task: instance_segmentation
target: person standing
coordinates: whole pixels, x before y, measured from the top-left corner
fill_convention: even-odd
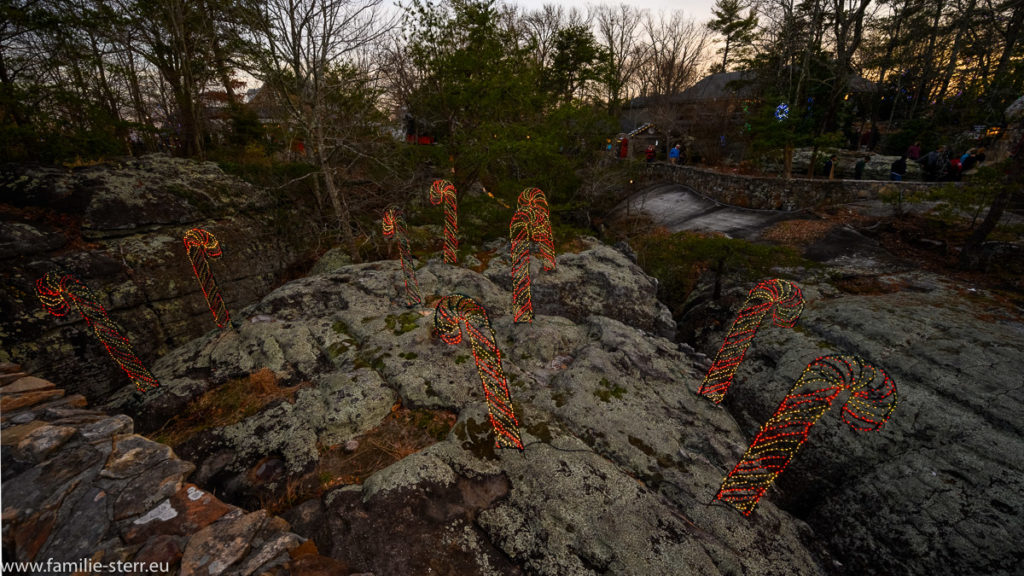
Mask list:
[[[680,156],[680,145],[676,144],[668,153],[669,161],[672,164],[677,164]]]
[[[919,159],[924,175],[925,181],[938,181],[942,179],[947,169],[947,165],[949,161],[945,146],[943,145],[927,154]]]
[[[890,181],[902,181],[907,170],[907,155],[903,155],[901,158],[893,162],[891,166]]]
[[[966,173],[974,168],[977,162],[976,154],[976,150],[974,148],[970,148],[966,153],[961,156],[960,160],[962,171]]]
[[[865,170],[866,163],[870,160],[870,156],[863,156],[855,165],[855,179],[859,180],[863,179],[863,175]]]
[[[835,171],[835,165],[837,157],[835,155],[831,155],[824,165],[824,174],[826,178],[830,180],[834,179]]]
[[[906,157],[912,160],[916,160],[920,157],[921,153],[921,147],[919,141],[915,141],[907,150]]]
[[[652,163],[655,159],[655,149],[654,145],[649,145],[646,150],[646,159],[647,163]]]
[[[950,159],[948,165],[946,174],[944,179],[947,181],[961,181],[962,165],[958,156],[953,155]]]

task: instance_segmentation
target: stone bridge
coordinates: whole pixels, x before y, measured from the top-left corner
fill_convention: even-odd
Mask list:
[[[897,182],[877,180],[839,180],[769,177],[758,177],[720,172],[684,165],[675,165],[659,162],[649,164],[644,168],[641,180],[648,184],[667,181],[684,185],[715,201],[728,205],[747,208],[790,211],[875,198],[884,190],[901,190],[906,194],[915,191],[921,191],[946,183],[918,182]]]

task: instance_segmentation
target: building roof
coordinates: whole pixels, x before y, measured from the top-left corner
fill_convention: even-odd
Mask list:
[[[753,72],[745,71],[734,71],[711,74],[676,96],[672,100],[678,102],[687,102],[739,98],[753,97],[754,92],[751,82],[754,78]]]
[[[733,71],[716,73],[705,77],[689,88],[678,94],[670,96],[667,101],[673,104],[693,103],[720,100],[743,99],[756,97],[756,89],[754,84],[755,76],[752,71]],[[848,81],[848,89],[853,93],[871,92],[877,89],[876,84],[860,76],[851,76]],[[645,97],[639,97],[630,102],[630,108],[646,108],[653,99]]]

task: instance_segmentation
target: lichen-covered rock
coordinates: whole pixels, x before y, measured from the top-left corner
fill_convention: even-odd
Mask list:
[[[626,254],[592,239],[584,239],[585,249],[578,253],[567,253],[558,256],[556,269],[544,272],[535,257],[531,266],[531,282],[532,300],[535,313],[563,317],[578,322],[591,315],[602,315],[666,338],[674,338],[675,324],[667,307],[657,300],[657,280],[645,274]],[[507,290],[512,290],[511,256],[504,249],[499,256],[491,260],[484,275]]]
[[[290,573],[291,552],[298,549],[303,539],[289,531],[288,523],[261,510],[247,514],[194,485],[181,482],[194,466],[177,458],[169,448],[130,433],[131,421],[122,415],[113,417],[88,409],[51,408],[39,411],[24,408],[15,410],[13,416],[29,414],[36,423],[34,444],[45,438],[60,440],[46,444],[45,450],[26,450],[22,446],[12,455],[7,432],[16,427],[3,423],[3,510],[2,541],[5,563],[38,561],[44,564],[58,562],[81,566],[84,558],[113,570],[117,562],[145,565],[144,572],[203,574],[302,574],[301,569]],[[306,547],[304,565],[338,566],[317,554],[315,547]]]
[[[380,377],[374,371],[363,369],[347,376],[336,372],[326,375],[314,388],[299,390],[294,403],[285,402],[224,429],[223,436],[230,447],[247,462],[272,454],[283,454],[287,466],[293,472],[299,472],[308,464],[319,459],[317,445],[337,445],[377,425],[390,411],[397,397],[392,390],[384,386]]]
[[[645,277],[614,281],[614,275],[643,276],[624,256],[593,246],[577,254],[560,256],[551,286],[564,286],[534,303],[538,313],[532,325],[512,323],[506,259],[496,255],[484,274],[434,261],[416,270],[427,304],[458,290],[487,307],[526,451],[497,450],[470,342],[448,345],[434,334],[432,307],[403,307],[401,271],[396,261],[347,266],[286,284],[243,312],[244,321],[232,332],[212,333],[173,351],[155,365],[165,384],[152,394],[123,393],[110,407],[137,415],[139,429],[154,429],[199,395],[258,368],[271,368],[287,385],[305,384],[294,397],[209,434],[210,446],[193,449],[202,479],[215,478],[220,470],[309,470],[324,444],[355,438],[381,422],[396,399],[408,407],[445,408],[459,413],[449,437],[366,478],[363,484],[331,490],[303,528],[331,555],[354,570],[383,574],[424,573],[446,567],[460,574],[668,574],[977,573],[1012,574],[1020,559],[1021,455],[1019,348],[1021,321],[985,293],[890,265],[849,295],[850,280],[878,267],[866,258],[831,261],[840,270],[792,270],[808,304],[795,328],[762,327],[722,407],[695,395],[709,358],[651,333],[658,309],[628,314],[605,301],[621,286],[639,303],[655,285]],[[836,408],[813,428],[809,440],[749,518],[713,499],[722,482],[809,361],[833,353],[858,353],[895,377],[902,399],[890,423],[871,434],[857,434],[837,423]],[[750,286],[727,286],[714,323],[699,333],[703,352],[713,356]],[[605,284],[589,298],[571,282]],[[275,548],[270,540],[258,547],[271,557]]]
[[[842,565],[841,573],[894,573],[909,574],[956,573],[1015,574],[1023,558],[1018,543],[1024,536],[1024,526],[1014,520],[1024,509],[1024,447],[1020,417],[1024,395],[1019,342],[1024,330],[1019,318],[981,290],[913,272],[893,272],[868,278],[873,294],[847,294],[835,289],[825,277],[809,278],[802,285],[807,303],[795,330],[766,326],[759,332],[723,404],[736,416],[748,439],[771,416],[809,362],[822,355],[854,354],[887,371],[896,382],[900,401],[889,422],[878,431],[857,434],[838,419],[842,394],[811,431],[809,438],[768,497],[780,507],[807,521]]]
[[[75,309],[61,319],[46,314],[35,294],[35,281],[51,271],[67,271],[91,288],[146,365],[168,350],[216,328],[185,252],[181,237],[192,227],[203,227],[216,234],[225,255],[211,265],[227,305],[232,314],[266,293],[306,255],[311,236],[286,230],[307,216],[300,202],[281,211],[273,196],[225,174],[215,165],[153,154],[116,163],[67,170],[45,166],[0,166],[0,201],[9,207],[0,213],[0,261],[5,269],[0,305],[5,311],[4,329],[0,332],[0,360],[14,360],[72,392],[82,393],[96,401],[103,401],[112,391],[131,384]]]

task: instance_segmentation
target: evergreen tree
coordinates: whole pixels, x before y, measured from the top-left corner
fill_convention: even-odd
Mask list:
[[[751,42],[758,20],[753,8],[749,9],[746,18],[742,14],[743,7],[740,0],[717,0],[712,10],[714,17],[708,24],[708,28],[723,35],[725,39],[725,45],[720,51],[723,56],[719,71],[726,71],[729,61],[730,51],[737,52],[744,46]]]

